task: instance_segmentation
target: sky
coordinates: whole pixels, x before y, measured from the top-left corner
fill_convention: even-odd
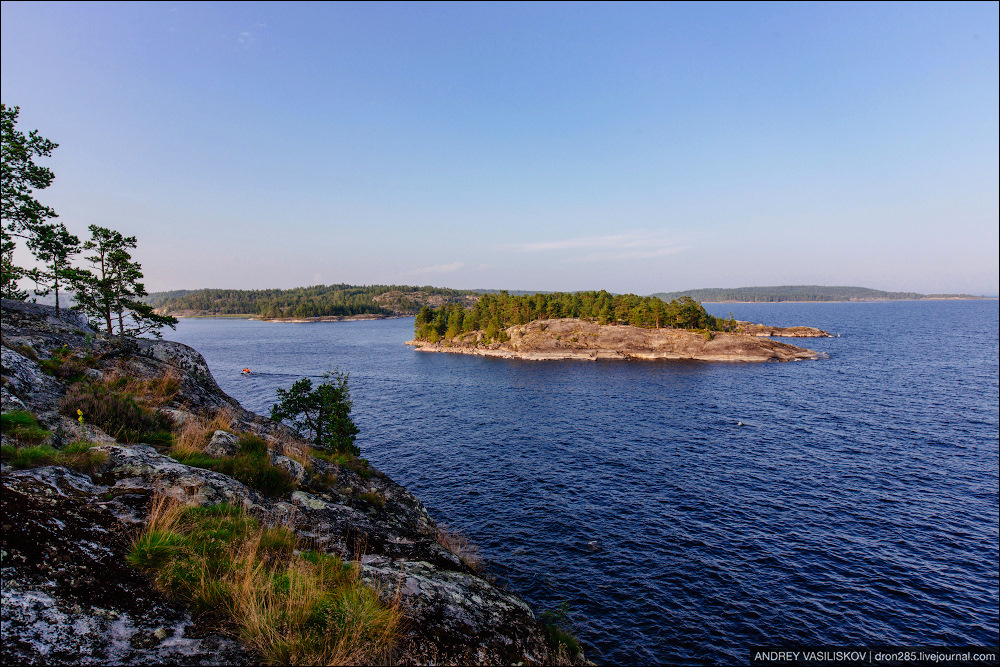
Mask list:
[[[93,223],[136,236],[147,290],[291,287],[320,284],[408,284],[471,288],[649,293],[699,288],[796,284],[855,285],[895,291],[996,294],[1000,289],[998,3],[554,3],[2,3],[2,101],[20,107],[19,130],[36,129],[60,146],[45,163],[57,176],[52,186],[37,193],[81,239]]]

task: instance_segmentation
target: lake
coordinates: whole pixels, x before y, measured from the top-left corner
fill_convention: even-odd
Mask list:
[[[922,301],[857,303],[705,304],[710,313],[779,326],[810,325],[838,334],[839,338],[784,340],[829,354],[825,360],[759,364],[684,362],[538,362],[416,352],[402,345],[413,333],[413,318],[339,323],[269,323],[227,319],[184,320],[164,337],[191,345],[204,355],[221,387],[249,409],[266,415],[278,388],[334,368],[348,372],[362,455],[420,498],[438,521],[461,531],[477,543],[499,581],[528,600],[537,611],[564,608],[590,659],[600,663],[745,663],[753,645],[994,645],[998,644],[998,301]]]

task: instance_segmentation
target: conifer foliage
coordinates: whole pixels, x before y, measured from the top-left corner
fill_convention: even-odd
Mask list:
[[[354,443],[355,437],[359,431],[349,415],[353,405],[349,395],[348,374],[333,371],[323,375],[325,381],[314,389],[310,378],[303,378],[293,384],[289,390],[277,389],[278,403],[272,406],[270,418],[276,422],[287,421],[302,436],[309,440],[316,448],[343,454],[360,455],[360,450]]]
[[[176,325],[176,318],[156,314],[142,299],[146,296],[140,264],[133,260],[129,251],[136,248],[137,239],[98,225],[90,225],[91,238],[81,245],[80,239],[69,232],[64,224],[48,222],[58,216],[53,209],[40,203],[34,193],[51,185],[55,175],[49,169],[34,162],[37,158],[50,156],[58,144],[40,136],[36,129],[26,134],[16,128],[20,107],[2,107],[2,222],[0,232],[0,289],[3,297],[21,300],[28,299],[28,292],[20,287],[19,280],[26,277],[35,280],[35,295],[43,296],[55,290],[57,315],[60,308],[60,287],[69,285],[74,292],[77,303],[75,308],[100,319],[109,335],[134,336],[150,333],[159,338],[159,327]],[[24,242],[41,266],[27,270],[14,264],[14,254],[19,240]],[[85,258],[89,268],[74,267],[70,260],[82,251],[94,251]]]

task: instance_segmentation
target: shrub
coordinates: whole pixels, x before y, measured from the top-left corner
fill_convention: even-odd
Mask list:
[[[118,440],[128,443],[145,442],[152,444],[166,445],[170,444],[173,421],[167,414],[153,410],[138,403],[132,395],[112,388],[114,383],[95,382],[88,385],[77,384],[71,387],[60,403],[60,412],[76,420],[79,410],[85,420],[95,424],[104,431]]]
[[[208,508],[181,507],[162,496],[155,497],[147,527],[133,545],[127,560],[135,566],[154,571],[159,587],[187,601],[192,607],[231,616],[239,627],[242,640],[259,651],[267,662],[285,664],[354,664],[383,662],[391,650],[401,616],[397,599],[386,605],[374,590],[360,583],[359,568],[331,555],[300,549],[293,531],[284,527],[266,529],[242,509],[222,504]]]
[[[323,375],[326,381],[313,388],[310,378],[303,378],[293,384],[290,390],[276,389],[278,403],[272,406],[270,418],[276,422],[286,421],[317,448],[340,453],[360,454],[359,449],[354,443],[358,430],[350,416],[352,406],[348,386],[349,375],[334,371]]]
[[[39,364],[43,372],[57,378],[74,384],[84,379],[86,371],[92,361],[89,356],[82,359],[67,346],[63,346],[54,351],[50,359],[40,361]]]

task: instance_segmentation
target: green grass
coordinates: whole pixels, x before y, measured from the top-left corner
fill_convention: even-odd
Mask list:
[[[214,457],[202,452],[186,453],[174,453],[170,455],[181,463],[194,467],[209,469],[225,474],[266,495],[277,497],[292,492],[296,487],[295,478],[285,470],[271,464],[268,457],[266,441],[254,435],[245,434],[240,437],[238,453],[233,457]]]
[[[97,469],[107,458],[106,453],[90,451],[97,444],[85,441],[78,441],[70,444],[61,451],[47,445],[38,445],[30,447],[18,447],[11,445],[4,445],[0,450],[0,456],[4,462],[16,469],[27,469],[50,465],[59,465],[86,472],[91,472]]]
[[[153,572],[160,588],[186,601],[194,609],[233,617],[243,641],[259,651],[266,662],[274,664],[357,664],[382,662],[391,648],[401,615],[397,603],[385,604],[374,590],[360,583],[358,568],[331,555],[300,549],[295,533],[286,527],[265,528],[241,508],[223,504],[210,507],[181,507],[160,496],[155,500],[146,530],[134,543],[127,559],[131,564]]]
[[[358,474],[362,479],[366,480],[370,478],[372,474],[372,470],[369,463],[366,459],[355,456],[349,453],[337,453],[314,450],[310,453],[316,457],[331,463],[334,463]]]
[[[576,661],[583,657],[583,651],[578,639],[563,627],[569,624],[567,604],[563,603],[557,611],[545,611],[540,614],[540,618],[545,626],[549,647],[559,655],[564,653],[566,658],[570,661]]]
[[[50,436],[51,432],[40,427],[35,417],[32,413],[22,410],[16,410],[0,415],[0,430],[9,435],[19,442],[40,443]]]

